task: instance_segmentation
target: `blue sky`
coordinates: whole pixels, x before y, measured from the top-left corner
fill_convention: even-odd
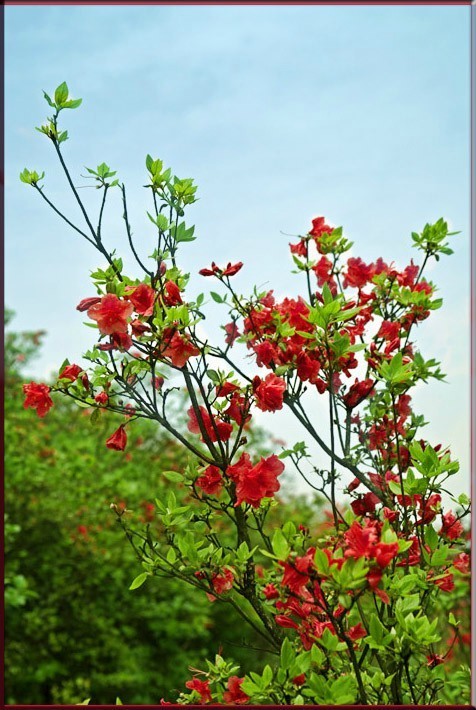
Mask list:
[[[87,183],[79,175],[104,160],[115,169],[128,188],[131,221],[140,251],[147,255],[152,234],[146,216],[148,191],[144,190],[146,153],[162,158],[179,176],[196,178],[200,200],[188,213],[200,237],[183,251],[182,265],[193,273],[212,261],[244,260],[245,264],[236,285],[246,294],[255,283],[273,288],[279,296],[299,294],[300,278],[291,274],[287,233],[305,233],[312,217],[323,213],[332,224],[341,225],[355,244],[353,253],[371,261],[380,255],[404,267],[415,254],[410,245],[410,233],[443,215],[462,234],[454,238],[455,255],[435,266],[428,275],[438,284],[445,306],[418,329],[422,354],[439,358],[450,384],[432,384],[415,393],[415,405],[433,421],[427,436],[450,445],[466,468],[469,460],[469,6],[406,6],[221,6],[105,6],[20,7],[5,7],[6,273],[5,302],[16,311],[16,329],[45,329],[48,333],[41,356],[31,368],[32,377],[45,377],[67,356],[76,362],[92,342],[92,331],[80,325],[84,319],[74,308],[81,298],[91,294],[87,273],[102,262],[88,244],[62,224],[33,191],[17,180],[24,166],[46,171],[45,191],[75,219],[79,219],[47,139],[34,130],[49,112],[41,94],[66,80],[73,96],[84,97],[81,109],[62,114],[71,137],[63,151],[79,186]],[[105,243],[127,253],[118,199],[110,208],[105,227]],[[262,420],[290,442],[303,436],[286,415],[276,414]],[[96,191],[85,188],[81,194],[96,214]],[[215,310],[208,327],[215,334],[221,314]],[[196,293],[207,285],[195,276],[189,290]]]

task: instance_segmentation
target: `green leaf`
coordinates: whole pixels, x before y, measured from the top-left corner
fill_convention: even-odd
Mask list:
[[[82,99],[80,98],[78,99],[74,99],[67,101],[63,104],[62,108],[74,109],[78,108],[81,104],[82,103]]]
[[[213,300],[218,303],[223,303],[224,301],[223,297],[219,294],[215,292],[211,291],[210,294]]]
[[[59,108],[68,99],[69,91],[66,82],[64,82],[58,86],[55,91],[55,95],[54,96],[56,104]]]
[[[323,574],[327,574],[329,570],[329,561],[327,556],[324,551],[317,547],[314,557],[314,563],[319,573]]]
[[[172,482],[177,483],[183,481],[183,474],[179,472],[169,470],[171,471],[165,471],[163,472],[163,476],[168,480]]]
[[[134,590],[138,588],[143,585],[149,575],[147,572],[146,572],[139,574],[132,582],[129,588],[129,590]]]
[[[289,555],[290,549],[288,543],[281,530],[278,528],[275,532],[273,536],[272,543],[272,548],[274,553],[279,560],[286,560]]]
[[[441,566],[446,562],[448,554],[448,546],[443,546],[435,550],[431,556],[430,561],[431,565],[436,566]]]
[[[291,666],[295,658],[295,653],[291,643],[288,638],[285,638],[282,645],[280,655],[280,665],[284,670],[288,670]]]
[[[270,666],[266,665],[263,671],[262,678],[262,688],[266,688],[271,682],[273,678],[273,672]]]
[[[57,108],[56,107],[55,103],[51,100],[50,96],[44,91],[43,90],[43,94],[45,99],[49,105],[50,107],[55,108]]]
[[[433,526],[429,525],[425,527],[425,541],[429,546],[432,552],[436,550],[437,544],[438,546],[439,537]]]

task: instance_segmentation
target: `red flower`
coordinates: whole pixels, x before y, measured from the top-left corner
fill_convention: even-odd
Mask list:
[[[238,385],[228,381],[216,387],[216,397],[225,397],[239,390]]]
[[[279,592],[275,586],[274,584],[270,583],[263,588],[262,591],[264,595],[267,600],[272,600],[278,598],[279,598]]]
[[[36,409],[37,413],[40,418],[44,417],[53,406],[53,402],[48,394],[51,390],[50,387],[45,384],[39,384],[32,382],[29,384],[23,384],[23,390],[25,397],[24,403],[23,405],[25,409],[30,407]]]
[[[326,283],[332,282],[332,263],[324,254],[321,258],[312,269],[316,275],[318,282],[318,286],[321,287]]]
[[[348,286],[359,288],[359,289],[366,285],[367,282],[371,281],[375,273],[375,268],[373,264],[367,265],[364,263],[360,257],[356,258],[350,257],[347,262],[347,272],[344,276],[343,287],[345,288]]]
[[[469,567],[470,559],[467,553],[462,552],[458,554],[455,558],[453,563],[454,567],[462,573],[465,574],[469,572]]]
[[[243,265],[243,263],[239,262],[233,265],[229,262],[223,272],[223,275],[229,277],[234,275],[239,272]]]
[[[289,244],[291,253],[296,255],[299,256],[305,257],[307,254],[307,248],[306,241],[302,239],[296,244],[294,246],[293,244]]]
[[[454,587],[453,574],[449,573],[438,579],[435,579],[434,582],[442,591],[449,592],[453,591]]]
[[[237,326],[235,322],[232,322],[224,326],[224,329],[226,333],[225,342],[231,347],[236,339],[240,334]]]
[[[284,393],[286,389],[286,384],[284,380],[273,373],[269,373],[264,380],[256,376],[253,381],[253,387],[256,400],[256,406],[263,411],[274,411],[282,409],[283,403]]]
[[[69,379],[72,383],[76,380],[80,372],[82,372],[82,368],[76,364],[72,364],[65,367],[59,375],[59,379]]]
[[[185,686],[193,691],[197,692],[200,696],[200,702],[203,703],[211,702],[212,700],[209,684],[209,680],[202,681],[197,678],[193,678],[193,680],[187,681],[185,684]]]
[[[97,304],[101,301],[101,297],[90,297],[88,298],[82,299],[78,305],[77,304],[76,310],[83,312],[87,310],[91,307]]]
[[[223,568],[222,571],[213,575],[211,581],[213,588],[216,593],[220,595],[232,589],[233,585],[234,578],[233,571],[229,568]]]
[[[464,532],[463,524],[458,520],[452,511],[450,511],[442,516],[443,524],[439,534],[443,535],[452,540],[456,539],[462,536]]]
[[[125,449],[127,442],[127,435],[123,424],[107,439],[106,444],[107,448],[114,450],[122,451]]]
[[[142,335],[146,332],[150,330],[150,326],[148,324],[142,323],[140,320],[136,319],[130,322],[132,332],[136,337]]]
[[[106,294],[96,304],[91,306],[87,312],[88,317],[96,321],[100,331],[103,335],[110,335],[114,333],[127,333],[127,321],[133,310],[133,304],[126,301],[121,301],[115,294]]]
[[[167,281],[164,286],[164,292],[163,299],[165,304],[170,307],[170,306],[179,305],[183,303],[180,290],[176,283],[171,281]]]
[[[153,315],[154,305],[156,294],[154,290],[148,285],[143,283],[135,287],[130,285],[126,289],[126,296],[134,306],[134,310],[139,314],[148,317]]]
[[[375,509],[376,505],[380,503],[380,499],[372,492],[369,492],[359,497],[355,500],[351,502],[351,507],[353,511],[356,516],[363,516],[367,513],[372,513]]]
[[[165,380],[164,379],[162,376],[154,376],[153,379],[153,385],[156,390],[160,390],[161,389],[163,385]]]
[[[371,392],[374,386],[374,380],[369,378],[362,381],[355,380],[355,382],[349,389],[346,395],[343,396],[343,401],[347,409],[351,410],[363,401]]]
[[[184,367],[190,357],[196,356],[200,354],[199,350],[190,340],[187,336],[182,336],[177,332],[175,332],[166,348],[162,352],[162,356],[170,358],[173,366],[180,368]]]
[[[373,554],[376,561],[380,568],[384,568],[397,556],[398,552],[398,542],[388,544],[380,542],[374,547]]]
[[[299,627],[297,623],[287,616],[285,615],[277,615],[273,618],[275,618],[276,623],[280,626],[284,628],[289,628],[298,629]]]
[[[321,365],[319,361],[312,358],[304,352],[300,352],[297,357],[297,375],[303,382],[308,380],[312,383],[314,383],[320,370]]]
[[[348,634],[347,634],[350,639],[355,641],[368,635],[365,629],[360,622],[354,626],[349,629]]]
[[[297,686],[302,686],[306,681],[306,675],[303,673],[299,675],[294,677],[292,680],[293,684]]]
[[[246,704],[250,697],[240,689],[243,682],[244,678],[240,678],[236,676],[231,676],[227,682],[227,686],[228,690],[224,692],[223,697],[224,702],[228,704]]]
[[[243,265],[243,263],[239,262],[235,264],[228,263],[226,267],[222,269],[215,264],[216,263],[212,261],[211,268],[205,268],[200,270],[199,274],[203,276],[232,276],[239,272]]]
[[[377,534],[374,528],[370,526],[364,527],[358,522],[354,521],[344,535],[345,540],[347,544],[347,548],[344,553],[344,557],[353,557],[357,559],[361,557],[370,557],[372,553],[373,544],[378,540]]]
[[[132,347],[133,343],[131,338],[128,333],[115,333],[111,335],[111,345],[121,351],[127,351]]]
[[[196,479],[196,483],[206,494],[215,495],[222,489],[223,482],[220,470],[215,466],[211,465],[207,467],[202,475]]]
[[[244,397],[238,394],[234,394],[231,398],[229,407],[223,412],[223,414],[234,420],[240,427],[245,424],[251,419],[251,415],[247,413],[246,401]]]
[[[280,485],[277,479],[284,469],[284,465],[275,454],[266,459],[262,458],[256,465],[250,468],[243,466],[237,483],[236,490],[237,500],[234,506],[237,506],[244,502],[250,504],[255,508],[259,507],[261,500],[266,497],[272,497],[275,492],[279,490]],[[228,472],[234,467],[229,467]]]
[[[272,364],[278,362],[279,356],[279,352],[276,345],[267,340],[253,346],[253,350],[255,351],[257,357],[256,360],[258,366],[263,366],[268,367]]]
[[[204,428],[209,438],[212,442],[216,442],[219,438],[223,442],[229,439],[233,430],[233,426],[230,424],[219,420],[215,418],[212,420],[204,407],[200,406],[199,409]],[[189,420],[187,427],[193,434],[201,434],[201,430],[198,421],[196,413],[192,406],[187,412],[189,416]]]
[[[398,339],[401,327],[399,322],[395,322],[389,321],[384,320],[377,334],[377,337],[382,338],[388,341],[392,341]]]
[[[95,396],[95,400],[98,404],[105,405],[108,403],[108,399],[109,399],[107,394],[104,390]]]
[[[323,235],[321,234],[328,233],[332,233],[333,228],[325,224],[325,217],[317,217],[312,220],[312,228],[309,233],[312,236],[319,237]]]

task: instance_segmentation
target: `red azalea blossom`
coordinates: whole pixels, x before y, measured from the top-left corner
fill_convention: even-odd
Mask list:
[[[468,573],[470,570],[470,559],[467,553],[462,552],[458,554],[455,558],[453,562],[454,567],[459,571],[464,574]]]
[[[229,568],[224,568],[222,571],[213,575],[211,581],[214,591],[219,595],[224,593],[232,589],[233,585],[234,578],[233,571]]]
[[[398,542],[388,544],[380,542],[375,545],[373,552],[375,559],[380,568],[386,567],[398,554]]]
[[[344,557],[353,557],[357,559],[361,557],[371,557],[372,549],[377,540],[377,534],[374,528],[370,526],[362,527],[358,521],[354,521],[344,535],[345,540],[347,544],[347,548],[344,553]]]
[[[229,407],[223,412],[223,414],[234,420],[239,426],[245,425],[251,418],[251,414],[248,414],[248,408],[247,403],[244,397],[238,394],[234,394],[231,398]]]
[[[106,440],[106,447],[113,450],[123,451],[125,449],[127,442],[127,435],[123,424]]]
[[[170,307],[170,306],[179,305],[183,303],[181,296],[181,292],[178,286],[175,282],[171,281],[167,281],[164,286],[163,300],[166,305]]]
[[[236,339],[240,334],[237,326],[235,322],[232,322],[224,326],[224,329],[226,333],[225,341],[228,345],[232,346]]]
[[[115,333],[127,333],[128,319],[134,309],[133,304],[127,301],[120,300],[115,294],[106,294],[96,304],[91,306],[87,311],[88,317],[97,322],[100,332],[104,335],[111,335]]]
[[[427,666],[431,667],[432,668],[444,662],[444,657],[441,657],[443,656],[432,653],[426,656],[427,660]]]
[[[122,351],[127,351],[132,347],[133,343],[131,338],[128,333],[115,333],[111,335],[111,342],[112,346]]]
[[[353,511],[356,516],[364,516],[365,514],[374,512],[376,505],[380,503],[380,499],[373,492],[369,492],[359,497],[350,504]]]
[[[284,469],[284,465],[275,454],[266,459],[262,458],[255,466],[246,465],[246,458],[240,468],[240,462],[233,467],[228,468],[227,472],[230,476],[230,469],[240,470],[236,490],[237,500],[234,506],[237,506],[244,502],[250,504],[255,508],[259,507],[261,500],[266,497],[272,497],[274,493],[279,490],[280,485],[277,479]]]
[[[228,381],[216,387],[216,397],[225,397],[238,391],[239,389],[238,385]]]
[[[228,704],[247,704],[249,697],[241,688],[244,678],[240,678],[236,676],[231,676],[227,682],[227,691],[224,692],[223,697],[224,702]]]
[[[162,352],[162,357],[166,357],[170,358],[172,365],[179,368],[183,368],[190,358],[199,355],[200,353],[199,349],[193,344],[187,336],[183,336],[176,332],[175,332],[166,348]]]
[[[363,401],[372,391],[375,383],[372,379],[369,378],[362,381],[355,380],[355,382],[349,389],[346,395],[342,398],[345,405],[348,410],[351,410]]]
[[[285,615],[277,615],[273,618],[275,618],[275,622],[280,626],[284,628],[289,628],[298,629],[299,627],[297,623],[289,617]]]
[[[349,629],[348,634],[347,634],[350,639],[355,641],[368,635],[365,629],[360,622],[354,626]]]
[[[135,312],[146,317],[153,315],[156,293],[148,284],[141,284],[137,286],[130,286],[126,287],[126,297],[133,304]]]
[[[307,255],[308,249],[307,244],[305,240],[301,239],[297,244],[289,244],[290,249],[291,253],[297,255],[297,256],[306,257]]]
[[[293,684],[297,686],[302,686],[306,681],[306,675],[303,673],[299,675],[294,677],[292,680]]]
[[[324,283],[329,283],[333,282],[332,271],[333,264],[324,254],[320,259],[315,265],[312,269],[316,275],[319,287],[323,287]]]
[[[234,275],[239,272],[243,265],[242,261],[234,264],[228,263],[226,267],[222,269],[215,264],[215,262],[212,262],[211,268],[205,268],[200,270],[199,274],[203,276],[225,276],[229,277]]]
[[[434,582],[442,591],[449,592],[453,591],[455,584],[454,586],[453,574],[449,573],[438,579],[435,579]]]
[[[464,529],[462,524],[456,517],[452,511],[450,511],[442,516],[443,524],[439,534],[443,535],[452,540],[456,539],[462,536],[464,532]]]
[[[399,338],[400,328],[401,327],[398,321],[396,322],[388,321],[384,320],[377,334],[377,337],[382,338],[388,341],[392,341]]]
[[[212,495],[219,493],[223,485],[223,481],[220,470],[215,466],[211,465],[207,467],[202,475],[196,479],[196,484],[206,493]]]
[[[348,286],[355,287],[361,289],[367,282],[371,281],[375,273],[375,269],[374,264],[366,265],[360,257],[356,258],[350,257],[347,262],[347,271],[344,276],[343,287],[345,288]]]
[[[97,296],[99,297],[92,297],[86,298],[81,300],[79,304],[77,305],[76,310],[83,312],[87,310],[91,307],[97,304],[101,301],[101,297]]]
[[[109,398],[106,392],[102,391],[95,396],[95,400],[98,404],[105,405],[108,403]]]
[[[212,442],[216,442],[219,439],[224,442],[229,439],[233,430],[233,426],[216,418],[212,420],[204,407],[200,406],[199,409],[204,428],[209,438]],[[195,410],[192,406],[187,412],[189,419],[187,427],[194,434],[202,434]]]
[[[150,331],[150,327],[148,324],[144,323],[137,319],[130,322],[130,324],[133,335],[137,337],[142,335],[148,331]]]
[[[326,233],[332,233],[334,229],[325,223],[325,218],[321,216],[313,219],[312,222],[312,229],[308,232],[312,236],[319,237]]]
[[[156,390],[160,390],[162,387],[164,383],[164,377],[160,376],[154,376],[153,379],[153,385]]]
[[[256,400],[256,405],[260,410],[273,412],[282,409],[283,403],[284,393],[286,389],[286,384],[283,378],[278,377],[273,373],[269,373],[264,380],[256,376],[253,381],[253,387]]]
[[[39,384],[32,382],[29,384],[23,384],[23,391],[25,395],[25,398],[23,406],[25,409],[30,407],[36,409],[38,415],[41,419],[46,415],[53,405],[53,402],[49,395],[51,388],[45,384]]]
[[[263,587],[262,591],[264,595],[267,600],[272,600],[278,598],[279,598],[280,595],[278,590],[277,589],[274,584],[271,583]]]
[[[76,380],[82,369],[81,367],[75,364],[71,364],[66,366],[59,375],[59,379],[69,379],[72,383]]]
[[[203,703],[211,702],[212,700],[209,684],[209,680],[202,681],[197,678],[193,678],[193,680],[188,681],[184,684],[189,690],[196,691],[200,696],[200,702]]]

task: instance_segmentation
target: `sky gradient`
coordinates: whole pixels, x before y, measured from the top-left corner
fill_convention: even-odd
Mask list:
[[[81,298],[92,294],[87,273],[103,262],[89,245],[66,227],[17,176],[25,166],[46,172],[45,193],[75,220],[80,220],[47,139],[34,130],[49,113],[42,95],[66,79],[72,95],[83,97],[83,107],[60,116],[70,135],[63,152],[79,186],[88,184],[79,174],[105,160],[127,185],[133,229],[141,253],[147,255],[153,232],[145,214],[149,192],[144,190],[146,153],[162,159],[181,177],[195,177],[200,199],[189,211],[188,223],[195,223],[198,239],[183,250],[182,265],[192,273],[191,295],[209,287],[196,273],[211,262],[245,261],[236,286],[247,294],[255,284],[274,289],[277,296],[298,295],[304,284],[292,274],[287,235],[307,232],[312,217],[322,213],[332,225],[341,225],[354,244],[353,253],[370,262],[380,256],[402,267],[418,255],[411,247],[410,233],[443,216],[462,234],[454,238],[455,254],[432,266],[427,276],[437,282],[445,306],[417,329],[422,354],[441,360],[449,384],[431,383],[415,392],[415,408],[432,421],[425,434],[434,443],[450,444],[464,471],[454,490],[467,490],[469,455],[469,7],[326,6],[64,7],[9,7],[5,8],[6,277],[5,303],[17,312],[14,329],[43,329],[48,332],[42,352],[31,368],[31,376],[41,379],[56,369],[66,356],[76,362],[95,339],[91,330],[80,325],[85,318],[74,309]],[[105,243],[124,255],[128,252],[117,195],[105,222]],[[290,444],[304,436],[288,415],[277,413],[259,419]],[[208,332],[215,336],[226,316],[212,303]],[[92,188],[80,193],[96,215],[98,196]],[[325,415],[317,405],[316,421]]]

